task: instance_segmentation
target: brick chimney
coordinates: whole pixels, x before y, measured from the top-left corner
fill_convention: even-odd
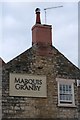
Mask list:
[[[41,24],[40,15],[40,9],[38,8],[35,10],[36,14],[36,23],[32,28],[32,45],[40,46],[44,46],[49,47],[47,46],[52,46],[52,26],[50,25],[45,25]]]

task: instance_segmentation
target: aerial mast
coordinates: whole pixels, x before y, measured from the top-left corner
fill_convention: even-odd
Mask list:
[[[57,8],[64,7],[62,6],[54,6],[56,7],[52,7],[44,8],[45,14],[45,24],[47,22],[46,15],[47,10]]]

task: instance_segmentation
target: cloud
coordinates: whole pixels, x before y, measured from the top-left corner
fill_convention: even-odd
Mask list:
[[[11,30],[12,27],[16,26],[16,20],[10,15],[11,16],[8,15],[6,16],[4,16],[3,21],[4,27],[6,28],[10,28]]]

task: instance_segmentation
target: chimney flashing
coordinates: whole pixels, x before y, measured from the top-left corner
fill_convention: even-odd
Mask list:
[[[35,24],[32,28],[32,30],[36,27],[48,28],[50,29],[51,28],[52,30],[52,25],[40,24]]]

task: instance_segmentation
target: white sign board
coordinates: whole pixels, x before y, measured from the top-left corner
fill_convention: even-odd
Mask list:
[[[9,95],[12,96],[20,96],[35,97],[47,97],[46,88],[46,76],[36,75],[37,76],[24,74],[19,74],[15,73],[17,74],[10,73],[10,78],[9,91]]]

